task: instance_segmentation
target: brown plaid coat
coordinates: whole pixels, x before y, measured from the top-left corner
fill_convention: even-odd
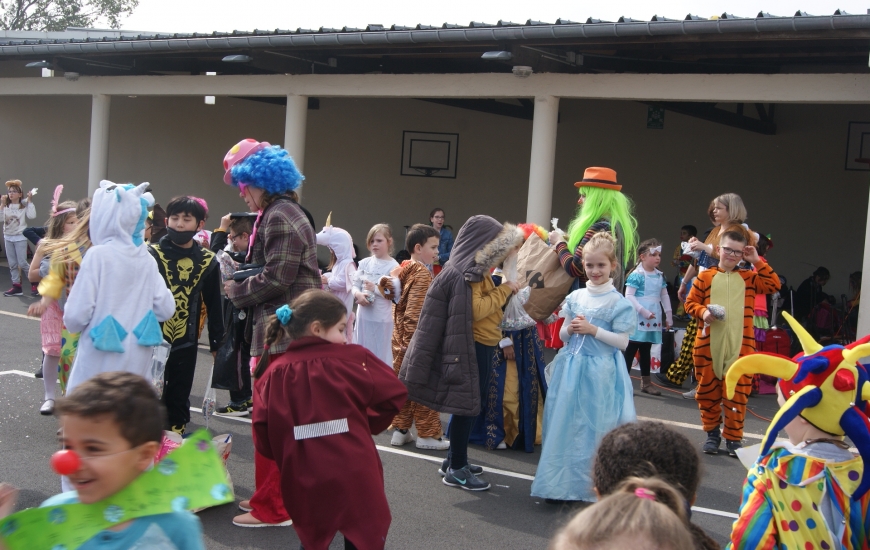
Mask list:
[[[227,296],[238,309],[253,308],[247,319],[252,332],[251,355],[258,358],[263,352],[265,331],[269,317],[282,305],[287,304],[308,289],[321,288],[321,281],[316,258],[316,245],[314,231],[309,221],[300,207],[290,199],[279,198],[266,207],[257,229],[250,262],[265,266],[263,272],[231,285]],[[289,338],[283,338],[270,347],[270,354],[283,353],[290,343]]]

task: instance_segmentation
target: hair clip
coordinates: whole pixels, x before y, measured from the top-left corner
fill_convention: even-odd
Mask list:
[[[288,305],[283,305],[276,310],[276,315],[280,323],[285,326],[289,323],[292,317],[292,310]]]
[[[656,496],[654,492],[648,489],[640,487],[634,490],[634,494],[639,498],[645,499],[653,501],[657,501]]]

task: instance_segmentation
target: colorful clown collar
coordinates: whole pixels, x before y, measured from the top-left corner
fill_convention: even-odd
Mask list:
[[[800,341],[804,351],[791,359],[779,355],[756,353],[738,359],[726,373],[726,389],[728,397],[733,398],[738,382],[743,375],[764,374],[780,378],[778,386],[787,401],[774,417],[762,443],[760,456],[766,456],[778,432],[799,415],[818,428],[833,435],[849,437],[858,449],[863,459],[865,471],[870,471],[870,424],[868,404],[870,397],[870,377],[866,367],[856,361],[870,354],[870,335],[846,346],[832,345],[823,347],[814,340],[806,330],[787,313],[783,314]],[[852,497],[859,500],[870,488],[870,475],[865,475]]]

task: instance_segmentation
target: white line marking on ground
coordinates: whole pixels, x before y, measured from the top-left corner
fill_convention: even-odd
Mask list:
[[[716,516],[725,517],[733,519],[737,519],[739,514],[727,512],[701,507],[692,506],[692,512],[698,512]]]
[[[657,418],[637,416],[638,420],[655,421],[670,425],[703,431],[703,426],[697,424],[693,424],[681,422],[666,420]],[[744,433],[744,438],[748,438],[762,440],[764,435],[749,433]]]
[[[2,310],[0,310],[0,315],[5,315],[29,320],[34,321],[40,321],[40,319],[36,317],[31,317],[25,314],[16,313]]]
[[[441,463],[444,459],[436,457],[389,447],[380,445],[375,445],[379,451],[386,452],[437,463]],[[490,467],[486,467],[484,472],[530,481],[534,481],[534,476]],[[733,513],[706,508],[693,506],[692,511],[726,518],[737,519],[738,515]],[[217,415],[213,415],[214,419],[231,420],[251,424],[252,420],[248,417],[236,417]],[[692,428],[702,428],[689,424],[642,417],[637,418],[647,420],[656,420],[669,424]],[[13,370],[7,371],[0,371],[0,375],[5,374],[16,374],[27,377],[33,377],[33,373],[27,373],[23,371]],[[198,414],[202,414],[202,408],[190,407],[190,411]]]

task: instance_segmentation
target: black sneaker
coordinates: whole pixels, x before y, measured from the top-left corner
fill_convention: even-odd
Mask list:
[[[708,436],[706,441],[704,444],[702,449],[704,453],[714,455],[718,454],[721,443],[720,430],[717,428],[709,432],[707,432]]]
[[[682,385],[678,385],[670,380],[666,375],[661,372],[657,373],[654,373],[655,381],[659,384],[666,387],[677,389],[683,389]]]
[[[248,406],[248,402],[242,402],[238,403],[230,402],[226,407],[218,408],[215,412],[215,414],[223,416],[239,417],[249,415],[250,411]]]
[[[19,296],[23,295],[22,286],[19,284],[13,284],[11,288],[4,292],[4,296]]]
[[[43,377],[43,368],[41,365],[38,370],[35,372],[34,373],[34,377],[37,378],[42,379]]]
[[[38,290],[38,285],[36,284],[32,284],[31,287],[31,296],[36,297],[40,297],[40,294]]]
[[[478,478],[470,471],[468,465],[460,469],[448,469],[442,481],[446,485],[455,487],[459,487],[465,490],[474,491],[484,491],[490,489],[490,483],[483,481]]]
[[[472,464],[468,464],[467,467],[472,474],[477,475],[482,474],[484,470],[482,466]],[[440,476],[444,477],[449,467],[449,461],[446,459],[442,461],[442,462],[438,472]]]
[[[729,456],[737,458],[737,450],[742,448],[742,442],[738,441],[726,440],[726,449]]]

